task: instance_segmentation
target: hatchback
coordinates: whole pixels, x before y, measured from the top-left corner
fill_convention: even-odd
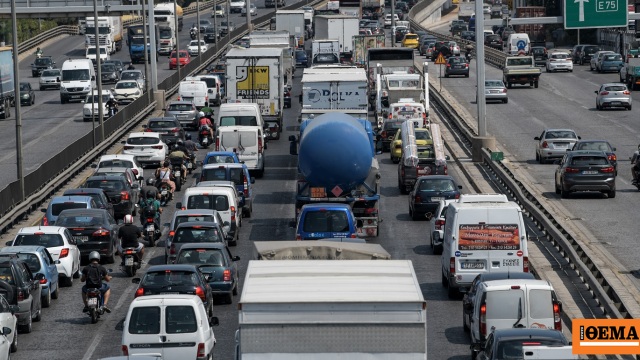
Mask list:
[[[134,101],[140,97],[143,93],[143,89],[140,85],[137,80],[122,80],[117,82],[111,90],[116,101],[120,104],[128,104]]]
[[[179,53],[179,59],[180,67],[182,67],[190,63],[191,59],[191,56],[188,51],[184,50],[180,50]],[[169,70],[173,70],[177,68],[178,60],[178,56],[176,50],[172,51],[169,57],[170,58],[169,65]]]
[[[561,70],[571,72],[573,72],[573,64],[569,55],[565,53],[561,52],[552,52],[548,57],[545,64],[546,70],[548,72],[555,72]]]
[[[423,40],[419,48],[420,55],[428,57],[431,57],[431,55],[433,51],[433,47],[435,43],[433,40],[427,39],[428,40]]]
[[[355,216],[349,204],[328,203],[312,203],[303,205],[300,211],[297,224],[293,223],[291,225],[296,226],[296,240],[316,240],[328,238],[358,238],[358,228],[362,228],[362,220],[356,221]]]
[[[546,63],[548,56],[547,50],[545,47],[541,46],[534,46],[532,47],[531,48],[531,54],[534,58],[536,67],[537,66],[542,65],[546,65]]]
[[[204,38],[205,43],[209,44],[212,43],[216,43],[218,39],[219,35],[216,34],[215,29],[214,27],[207,27],[205,30],[203,40]]]
[[[217,221],[189,221],[180,223],[173,231],[173,235],[167,238],[165,250],[165,258],[167,263],[174,263],[176,259],[176,255],[184,244],[195,243],[222,243],[226,245],[230,239],[222,227],[223,225]]]
[[[253,196],[252,186],[255,182],[255,177],[251,177],[248,169],[245,164],[235,164],[224,163],[226,164],[215,165],[217,164],[204,165],[202,168],[200,180],[201,182],[210,181],[215,181],[219,180],[224,181],[231,181],[236,185],[236,189],[239,195],[242,199],[243,213],[244,217],[251,217],[252,212]]]
[[[134,155],[139,163],[143,165],[151,165],[160,166],[168,153],[168,146],[161,140],[161,136],[159,133],[151,132],[134,132],[129,134],[128,138],[124,143],[123,154]]]
[[[409,29],[407,27],[403,26],[396,26],[395,31],[395,42],[401,42],[406,34],[409,33]]]
[[[115,219],[102,209],[70,209],[62,212],[54,225],[67,228],[72,235],[79,249],[82,260],[88,259],[89,254],[93,251],[98,251],[104,263],[113,264],[118,236],[119,225],[116,223]]]
[[[211,289],[201,273],[196,266],[185,264],[176,265],[171,263],[167,265],[157,265],[149,267],[143,278],[133,278],[132,282],[139,285],[134,295],[136,298],[142,296],[166,294],[189,294],[198,296],[204,305],[209,318],[213,315],[213,302]]]
[[[609,83],[601,85],[600,89],[595,91],[596,95],[596,110],[603,110],[606,108],[622,107],[628,110],[632,110],[632,99],[631,94],[626,85],[621,83]]]
[[[603,55],[608,54],[614,54],[614,51],[601,50],[596,52],[591,56],[591,57],[589,61],[590,69],[591,71],[596,70],[598,65],[597,65]]]
[[[200,49],[200,53],[205,53],[208,49],[208,44],[203,40],[192,40],[187,47],[189,55],[193,57],[198,56]]]
[[[495,34],[493,35],[487,35],[485,38],[485,45],[495,49],[502,50],[503,48],[503,41],[499,34]]]
[[[20,103],[21,105],[30,106],[34,104],[35,102],[35,93],[31,86],[31,84],[27,82],[21,82],[19,86],[20,94]]]
[[[172,219],[170,223],[164,225],[169,227],[169,237],[171,237],[175,234],[175,230],[180,223],[191,222],[215,222],[222,225],[224,231],[224,227],[229,225],[224,225],[222,219],[216,210],[206,209],[191,209],[187,210],[179,210],[175,211]]]
[[[62,76],[60,69],[50,69],[46,70],[43,70],[39,79],[39,90],[41,91],[45,90],[49,88],[60,89],[61,84],[60,80]]]
[[[240,163],[237,153],[230,151],[213,151],[206,154],[205,158],[202,163],[203,166],[209,164],[237,163]]]
[[[600,50],[598,46],[594,45],[577,45],[573,48],[572,55],[574,63],[577,63],[583,66],[586,62],[590,62],[591,58],[593,54]]]
[[[104,167],[122,167],[131,168],[133,172],[138,178],[141,186],[144,179],[143,168],[141,164],[137,161],[133,155],[117,154],[113,154],[109,155],[104,155],[100,157],[97,164],[90,166],[97,169]]]
[[[125,177],[118,175],[96,175],[88,178],[82,186],[84,188],[99,188],[105,191],[114,209],[114,217],[120,219],[128,214],[135,215],[137,211],[135,206],[138,202],[139,196],[139,185],[136,183],[132,185],[127,180]]]
[[[25,262],[34,275],[43,274],[39,281],[41,286],[41,301],[42,307],[48,308],[51,303],[51,299],[57,299],[59,295],[59,279],[57,265],[58,261],[55,262],[45,247],[34,245],[27,246],[11,246],[0,249],[0,260],[13,256]]]
[[[109,201],[108,196],[104,190],[97,188],[78,188],[74,189],[69,189],[64,191],[63,196],[89,196],[93,199],[96,204],[98,208],[107,210],[113,217],[114,213],[113,206]]]
[[[70,209],[77,209],[96,208],[98,207],[94,200],[89,196],[57,196],[52,199],[47,207],[40,210],[45,214],[41,222],[41,224],[45,226],[52,225],[56,220],[58,216],[63,210]]]
[[[103,64],[112,64],[117,67],[116,68],[119,74],[120,73],[124,70],[124,62],[123,64],[122,60],[116,59],[111,59],[103,62]]]
[[[615,153],[616,148],[611,145],[608,141],[604,140],[581,140],[576,142],[571,150],[573,151],[578,150],[585,150],[604,151],[607,155],[608,159],[613,166],[616,170],[616,176],[617,174],[617,157]]]
[[[500,101],[504,103],[508,103],[508,96],[507,89],[502,81],[503,80],[485,80],[485,97],[486,101],[495,100]]]
[[[179,121],[173,116],[166,117],[156,118],[151,118],[146,125],[143,125],[143,128],[145,128],[145,132],[154,132],[160,134],[161,139],[165,144],[170,145],[175,143],[179,140],[185,141],[185,131],[182,127]]]
[[[110,63],[108,64],[104,64],[104,62],[101,66],[101,81],[103,84],[110,83],[116,83],[119,81],[120,73],[115,65]]]
[[[545,129],[540,136],[534,138],[538,143],[536,149],[536,159],[540,164],[544,164],[548,159],[557,158],[562,158],[565,154],[567,150],[571,149],[574,145],[581,137],[576,134],[574,130],[568,129]]]
[[[473,31],[463,30],[465,31],[461,31],[460,36],[463,40],[475,41],[475,32]]]
[[[304,67],[308,67],[309,63],[308,62],[308,58],[307,54],[305,50],[296,50],[295,52],[296,66]]]
[[[512,359],[523,359],[523,346],[557,346],[568,345],[569,343],[561,331],[551,329],[529,328],[512,328],[508,329],[497,329],[488,336],[483,349],[477,356],[476,359],[489,360]]]
[[[137,178],[135,174],[131,168],[123,167],[102,167],[97,169],[93,175],[94,176],[120,176],[124,178],[131,187],[135,184],[139,184]]]
[[[251,16],[256,16],[257,14],[257,7],[254,5],[256,4],[251,3],[250,5],[249,12]],[[246,7],[243,7],[242,11],[241,9],[241,15],[242,17],[246,17]]]
[[[441,200],[456,199],[460,198],[460,193],[461,185],[457,185],[456,181],[451,176],[445,175],[431,175],[427,176],[422,176],[417,179],[413,188],[409,195],[409,214],[413,220],[423,219],[427,213],[434,213],[437,209]]]
[[[580,150],[578,151],[570,151],[566,153],[555,172],[555,192],[565,199],[571,192],[582,191],[598,191],[607,194],[609,198],[615,198],[616,194],[615,179],[615,169],[608,159],[607,153],[601,151]]]
[[[410,33],[406,33],[403,38],[402,41],[402,46],[415,49],[419,47],[418,36],[417,34]]]
[[[624,65],[625,64],[620,54],[606,54],[597,65],[597,71],[601,73],[606,72],[619,72]]]
[[[445,77],[449,77],[453,75],[461,75],[465,77],[469,77],[469,64],[465,57],[457,56],[452,56],[447,59],[445,71]]]
[[[135,80],[139,83],[140,87],[140,88],[144,88],[145,81],[145,77],[143,72],[141,70],[137,70],[133,69],[135,70],[125,70],[121,72],[120,76],[120,80]]]
[[[173,116],[177,118],[181,125],[185,128],[197,129],[198,111],[195,105],[192,101],[180,101],[174,100],[170,101],[165,110],[165,116]]]
[[[240,260],[240,256],[233,256],[226,245],[219,243],[210,243],[198,244],[194,243],[192,244],[185,244],[180,250],[176,259],[176,264],[190,264],[196,266],[204,275],[205,279],[209,285],[214,296],[222,296],[225,303],[231,304],[233,300],[233,296],[238,294],[239,274],[237,266],[235,262]]]

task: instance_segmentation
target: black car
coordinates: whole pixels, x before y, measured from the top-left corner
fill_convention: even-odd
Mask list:
[[[476,32],[472,31],[465,30],[460,33],[460,37],[465,40],[474,41],[475,41],[475,33]]]
[[[495,49],[502,50],[503,48],[503,41],[500,35],[496,34],[491,34],[493,35],[489,35],[485,36],[485,45]]]
[[[169,116],[171,117],[153,118],[149,119],[148,123],[142,126],[144,127],[146,132],[154,132],[159,133],[162,141],[168,145],[175,144],[179,140],[185,141],[185,130],[175,116]]]
[[[13,257],[3,257],[0,263],[0,293],[10,304],[18,307],[13,314],[17,317],[17,325],[21,328],[20,332],[29,333],[32,331],[32,321],[39,322],[41,319],[42,306],[41,301],[41,289],[40,280],[45,278],[44,274],[33,274],[25,262]]]
[[[307,67],[309,66],[307,54],[305,50],[296,50],[295,52],[296,66]]]
[[[608,158],[610,162],[616,170],[616,176],[617,174],[617,155],[615,154],[616,148],[611,145],[608,141],[604,140],[580,140],[576,142],[571,150],[587,150],[604,151]]]
[[[402,1],[398,1],[395,5],[395,9],[398,10],[403,11],[401,12],[406,13],[409,11],[409,7],[407,3]]]
[[[204,276],[195,265],[183,264],[170,264],[166,265],[156,265],[149,268],[143,278],[134,278],[131,282],[139,284],[138,288],[135,292],[135,297],[148,295],[169,294],[191,294],[200,297],[206,309],[209,317],[213,316],[213,299],[211,289]]]
[[[615,198],[616,194],[616,189],[615,182],[616,172],[614,167],[609,160],[607,155],[604,151],[582,150],[576,150],[574,151],[568,151],[559,162],[559,165],[555,172],[555,192],[563,198],[568,197],[571,192],[584,191],[597,191],[608,195],[608,198]]]
[[[426,213],[435,213],[439,205],[439,200],[458,199],[460,194],[461,185],[457,185],[456,181],[450,175],[429,175],[427,176],[421,176],[417,179],[413,188],[409,195],[409,213],[413,220],[423,219]]]
[[[535,279],[535,276],[529,272],[492,272],[488,273],[482,273],[476,276],[469,288],[468,292],[464,294],[462,303],[463,315],[463,328],[465,332],[470,332],[470,324],[471,314],[465,311],[466,307],[473,306],[475,300],[475,296],[477,292],[478,285],[483,282],[496,280],[515,279]]]
[[[121,60],[117,59],[109,59],[111,60],[106,60],[102,63],[105,64],[113,64],[116,68],[119,74],[120,73],[125,69],[124,63]]]
[[[460,75],[465,77],[469,77],[469,63],[464,56],[452,56],[447,59],[445,70],[445,77],[449,77],[453,75]]]
[[[55,64],[56,64],[53,60],[51,56],[44,56],[40,58],[36,58],[33,64],[31,64],[31,69],[33,78],[34,77],[39,77],[41,74],[43,70],[55,68]]]
[[[506,329],[496,329],[489,335],[484,345],[484,348],[480,351],[475,359],[480,360],[517,359],[522,359],[523,355],[523,346],[527,346],[568,345],[569,343],[561,331],[551,329],[529,328],[510,328]],[[480,349],[473,349],[476,351]]]
[[[104,84],[111,83],[115,84],[116,83],[120,80],[120,73],[117,69],[116,65],[111,63],[107,64],[108,63],[103,63],[101,66],[101,75],[102,83]]]
[[[221,243],[227,245],[230,240],[233,240],[233,237],[226,234],[224,224],[220,224],[214,221],[187,221],[179,224],[166,240],[165,258],[165,262],[169,264],[175,262],[175,257],[183,245],[191,243]]]
[[[136,215],[136,209],[135,204],[138,204],[139,192],[139,186],[136,182],[131,186],[123,176],[90,176],[85,182],[81,188],[101,188],[106,192],[114,208],[114,217],[117,219],[123,218],[126,214]]]
[[[396,29],[395,34],[395,41],[397,42],[401,42],[405,35],[405,34],[409,33],[409,29],[408,29],[404,27],[399,27],[401,28]]]
[[[448,41],[438,41],[434,43],[434,45],[432,55],[432,61],[435,61],[438,57],[440,55],[441,49],[445,48],[450,49]],[[448,56],[445,56],[445,58],[451,55],[450,54],[449,52]]]
[[[215,43],[217,42],[217,38],[214,27],[207,27],[205,30],[204,35],[204,39],[205,43]]]
[[[62,196],[90,196],[94,201],[98,207],[98,208],[107,210],[107,211],[111,216],[115,216],[114,215],[113,205],[109,201],[108,196],[104,190],[99,188],[78,188],[74,189],[69,189],[64,192]]]
[[[548,56],[546,47],[541,46],[535,46],[531,47],[531,54],[534,58],[536,67],[537,66],[543,66],[547,63],[546,62]]]
[[[596,45],[576,45],[573,50],[572,53],[573,62],[582,65],[585,63],[589,63],[593,54],[594,54],[601,49]]]
[[[91,251],[98,251],[101,256],[101,261],[109,264],[113,264],[115,259],[114,256],[117,248],[118,234],[119,226],[114,218],[104,209],[68,209],[62,211],[59,215],[54,225],[67,228],[72,235],[80,251],[81,261],[86,262]]]
[[[20,103],[21,105],[30,106],[34,104],[35,102],[35,93],[31,86],[31,84],[27,82],[21,82],[20,85]]]

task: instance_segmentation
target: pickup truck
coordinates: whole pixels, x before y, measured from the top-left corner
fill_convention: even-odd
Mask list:
[[[535,59],[531,56],[507,56],[503,68],[503,82],[506,84],[507,88],[511,88],[514,83],[517,84],[524,85],[528,84],[538,89],[538,84],[541,70],[535,66]]]
[[[626,83],[630,91],[636,90],[636,86],[640,86],[640,58],[629,58],[627,63],[622,67],[619,74],[620,78],[620,82]]]

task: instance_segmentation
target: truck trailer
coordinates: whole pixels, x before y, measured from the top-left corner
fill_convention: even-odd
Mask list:
[[[320,16],[315,16],[314,23],[315,28],[314,33],[315,38],[322,39],[337,39],[339,43],[341,58],[350,63],[353,51],[353,37],[359,35],[359,18],[346,15],[318,15]]]
[[[144,62],[144,27],[149,25],[133,25],[128,27],[127,34],[127,41],[131,63],[140,63]],[[147,48],[148,62],[152,61],[151,51],[150,34],[147,33]],[[158,27],[156,24],[155,29],[156,50],[159,48],[159,34]]]
[[[249,44],[250,48],[281,48],[283,51],[283,55],[285,75],[284,81],[285,85],[291,85],[295,68],[294,52],[295,44],[295,39],[292,40],[292,36],[286,31],[257,30],[251,32],[249,35]]]
[[[294,360],[346,359],[353,360],[427,360],[427,321],[426,304],[411,261],[407,260],[272,260],[268,261],[250,260],[239,304],[239,328],[236,333],[236,360],[267,359]]]
[[[306,30],[305,25],[305,10],[278,10],[276,13],[276,31],[287,31],[297,39],[296,47],[304,47],[305,34]]]
[[[15,98],[15,94],[14,83],[15,79],[14,75],[13,56],[12,47],[0,47],[0,119],[6,119],[11,116],[10,111],[11,105]]]

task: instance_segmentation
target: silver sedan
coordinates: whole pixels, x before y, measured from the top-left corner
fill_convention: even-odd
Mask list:
[[[47,69],[42,71],[39,81],[39,90],[41,91],[50,88],[59,89],[61,84],[60,80],[61,76],[61,72],[60,69]]]
[[[596,110],[602,110],[606,108],[621,107],[631,110],[632,108],[632,101],[631,94],[626,85],[621,83],[608,83],[601,85],[599,90],[595,91],[596,95]]]
[[[503,103],[508,103],[508,98],[507,89],[502,81],[503,80],[485,80],[485,98],[487,101],[491,100],[495,100],[500,101]]]
[[[535,137],[534,140],[538,141],[536,149],[536,160],[543,164],[550,159],[557,159],[561,158],[566,154],[567,150],[572,149],[575,144],[581,137],[576,134],[574,130],[568,129],[545,129],[539,137]]]

